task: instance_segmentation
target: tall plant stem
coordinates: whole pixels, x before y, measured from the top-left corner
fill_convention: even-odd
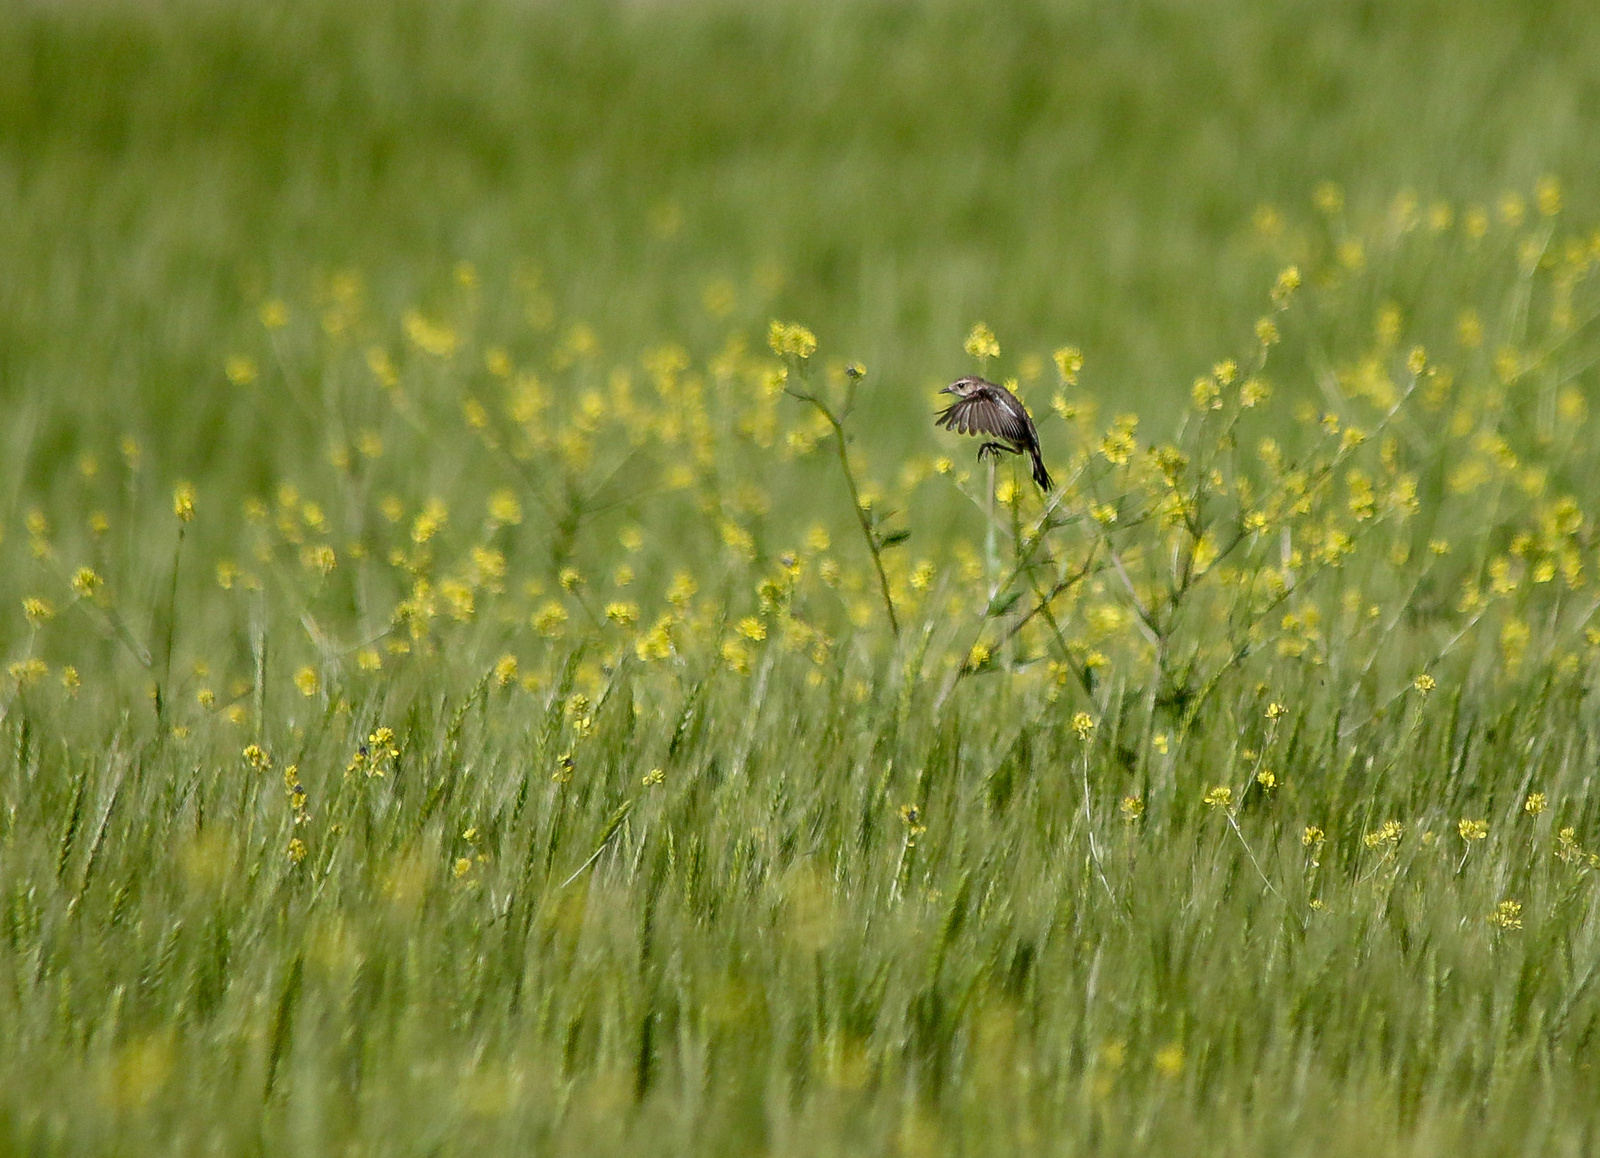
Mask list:
[[[810,399],[832,426],[837,454],[847,486],[851,505],[873,561],[879,582],[881,593],[893,634],[898,637],[900,629],[877,539],[860,501],[858,488],[848,460],[844,431],[841,423],[829,408],[814,398]]]
[[[180,521],[173,557],[165,618],[161,677],[156,686],[155,704],[158,721],[165,719],[170,691],[175,632],[176,604],[179,572],[185,527]]]
[[[881,543],[861,503],[859,490],[848,457],[844,423],[854,409],[856,390],[864,371],[852,364],[847,370],[848,383],[842,405],[837,412],[823,397],[808,388],[797,388],[791,384],[784,385],[784,392],[811,405],[828,423],[832,431],[838,460],[848,491],[850,503],[875,568],[881,594],[893,635],[898,639],[900,628],[881,554]],[[790,366],[804,380],[804,362],[810,350],[791,359]],[[774,345],[775,352],[784,352]]]
[[[995,509],[996,495],[996,455],[987,456],[988,468],[985,547],[985,568],[988,600],[992,603],[998,591],[998,563],[996,543]]]

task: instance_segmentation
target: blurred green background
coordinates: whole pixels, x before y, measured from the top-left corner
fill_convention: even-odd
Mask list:
[[[1250,230],[1259,204],[1305,206],[1320,181],[1342,185],[1352,214],[1380,211],[1400,188],[1450,200],[1485,199],[1554,172],[1578,216],[1593,210],[1600,116],[1600,26],[1590,5],[1484,0],[1421,2],[833,3],[110,3],[93,1],[0,7],[0,398],[11,416],[13,457],[27,426],[36,484],[79,442],[137,432],[171,472],[203,476],[212,463],[262,451],[258,424],[233,422],[221,367],[228,352],[257,344],[256,305],[272,294],[296,303],[333,270],[359,268],[374,306],[387,316],[449,293],[454,262],[471,260],[483,276],[486,321],[513,338],[524,307],[511,287],[536,272],[559,320],[584,320],[618,359],[667,339],[702,348],[777,314],[810,323],[832,355],[866,359],[895,407],[963,365],[959,341],[976,318],[992,324],[1010,355],[1074,341],[1087,353],[1089,386],[1156,408],[1249,329],[1273,270]]]
[[[1593,672],[1565,648],[1589,599],[1543,579],[1497,592],[1456,681],[1428,636],[1574,494],[1547,540],[1592,554],[1594,313],[1554,325],[1546,283],[1587,273],[1600,213],[1600,19],[1588,3],[1130,0],[1090,3],[0,1],[0,1136],[37,1152],[1499,1152],[1593,1138]],[[832,519],[834,551],[867,574],[827,455],[719,432],[703,488],[628,510],[606,482],[608,466],[527,471],[526,522],[486,527],[477,512],[508,477],[461,403],[505,394],[484,349],[570,395],[682,344],[704,368],[733,334],[757,350],[773,317],[870,366],[859,449],[872,482],[972,448],[927,423],[930,388],[972,367],[962,339],[981,318],[1000,335],[997,378],[1077,344],[1085,386],[1152,444],[1195,411],[1189,384],[1216,361],[1254,348],[1269,288],[1298,246],[1316,257],[1268,369],[1279,401],[1240,426],[1291,448],[1309,367],[1353,366],[1392,299],[1384,359],[1418,342],[1461,372],[1395,427],[1426,513],[1329,581],[1347,608],[1324,626],[1342,664],[1266,651],[1187,739],[1131,668],[1102,683],[1094,747],[1033,675],[996,670],[946,698],[873,657],[872,606],[861,628],[744,682],[714,633],[624,681],[573,775],[602,675],[633,671],[619,620],[660,610],[670,574],[693,569],[732,631],[771,555]],[[486,544],[481,602],[411,651],[399,612]],[[925,488],[896,568],[975,534],[976,512],[949,481]],[[572,573],[573,637],[532,626],[563,597],[561,533],[597,599],[644,602],[583,630]],[[1242,825],[1206,806],[1272,753],[1286,781]],[[394,723],[407,775],[345,779],[356,747]],[[1494,226],[1384,231],[1399,193]],[[760,552],[731,552],[725,510],[776,501]],[[401,319],[415,309],[462,336],[454,357],[417,354]],[[654,487],[692,439],[664,437],[617,486]],[[1337,293],[1315,284],[1346,229],[1370,249]],[[1565,207],[1499,212],[1500,195],[1558,177]],[[1097,808],[1116,860],[1092,874],[1075,833]],[[1078,431],[1029,396],[1064,478]],[[389,441],[355,471],[328,461],[365,427]],[[322,335],[357,270],[365,298],[349,330]],[[395,354],[397,391],[379,390],[365,347]],[[174,483],[198,493],[187,537],[174,515]],[[1457,494],[1453,453],[1494,484]],[[624,662],[604,672],[586,637],[616,639]],[[449,499],[454,522],[431,540],[426,500]],[[1480,309],[1483,344],[1457,340],[1462,309]],[[303,872],[285,854],[302,830],[313,845]],[[281,299],[292,322],[264,328],[263,306]]]

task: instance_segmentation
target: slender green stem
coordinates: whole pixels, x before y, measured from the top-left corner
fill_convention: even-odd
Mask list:
[[[162,674],[156,690],[156,708],[158,720],[164,719],[167,701],[170,695],[171,674],[174,645],[178,577],[185,526],[180,521],[173,557],[164,628]]]
[[[988,598],[992,603],[998,591],[998,563],[996,545],[995,516],[996,456],[991,454],[988,458],[988,471],[986,500],[985,571]]]
[[[851,505],[873,561],[878,578],[882,597],[893,634],[898,637],[900,629],[878,543],[875,535],[860,502],[858,488],[848,460],[844,431],[840,422],[825,405],[813,398],[813,404],[817,406],[832,426],[838,458],[847,484]]]
[[[1096,873],[1110,901],[1115,906],[1116,896],[1106,876],[1101,855],[1094,833],[1091,806],[1091,792],[1088,774],[1088,754],[1086,746],[1080,757],[1080,769],[1082,776],[1083,799],[1082,797],[1085,832],[1092,860]]]
[[[822,399],[810,391],[798,390],[791,386],[784,387],[786,393],[813,406],[829,424],[833,433],[836,452],[847,487],[851,506],[873,562],[878,579],[881,595],[893,634],[898,638],[900,628],[881,554],[879,543],[860,501],[859,489],[849,462],[843,421],[854,407],[855,385],[853,379],[848,389],[845,408],[838,414]]]

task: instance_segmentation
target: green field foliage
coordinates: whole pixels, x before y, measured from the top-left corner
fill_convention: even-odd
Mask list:
[[[356,3],[91,0],[0,9],[0,1152],[26,1154],[1591,1154],[1600,1143],[1600,813],[1595,683],[1599,671],[1600,23],[1583,4],[1307,3]],[[972,372],[1009,384],[1031,407],[1056,489],[933,425],[940,385]]]

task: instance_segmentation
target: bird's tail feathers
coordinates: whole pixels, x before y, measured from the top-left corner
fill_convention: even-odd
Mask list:
[[[1030,446],[1029,451],[1032,464],[1032,479],[1047,493],[1053,489],[1053,482],[1044,464],[1040,453],[1037,447]]]

